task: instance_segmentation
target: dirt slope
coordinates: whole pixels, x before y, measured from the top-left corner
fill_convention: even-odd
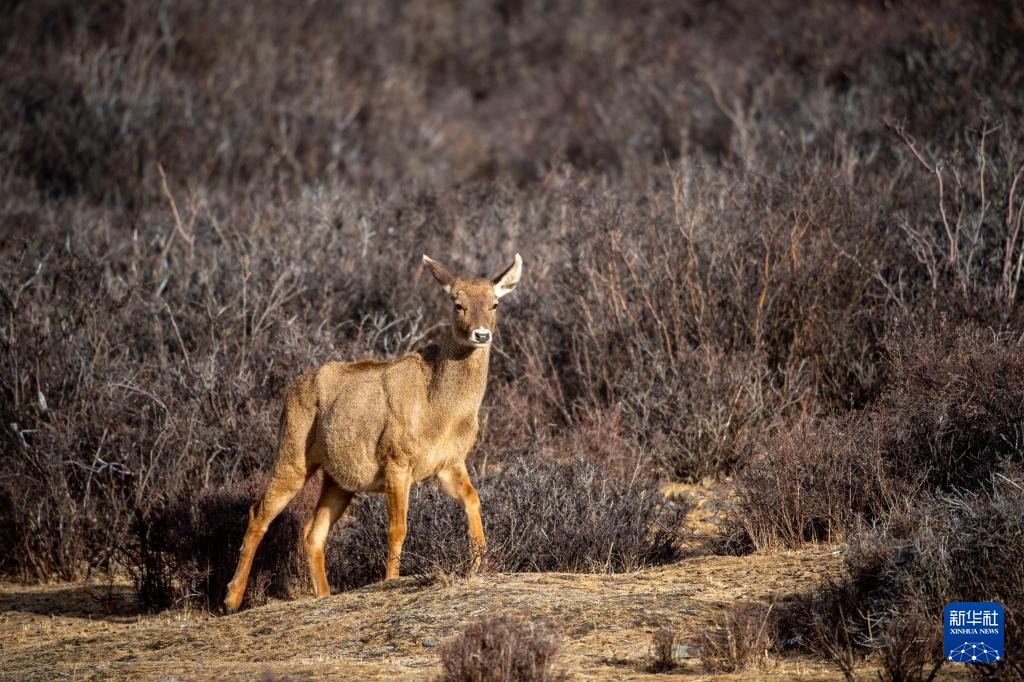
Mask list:
[[[252,679],[268,672],[314,679],[425,679],[437,675],[439,650],[465,623],[494,610],[557,621],[563,634],[562,665],[583,679],[639,679],[647,676],[651,633],[660,625],[675,624],[691,641],[732,603],[812,589],[826,575],[840,570],[840,557],[831,547],[746,557],[696,557],[674,565],[631,574],[609,575],[541,574],[494,575],[423,587],[410,578],[319,599],[278,602],[230,617],[178,613],[131,617],[103,615],[103,605],[116,613],[126,605],[110,602],[126,596],[122,592],[71,586],[29,587],[5,584],[0,602],[1,677],[13,679],[94,679],[116,677],[139,679]],[[815,662],[786,661],[758,675],[761,679],[834,679],[838,673]],[[704,679],[695,660],[685,671],[689,680]]]

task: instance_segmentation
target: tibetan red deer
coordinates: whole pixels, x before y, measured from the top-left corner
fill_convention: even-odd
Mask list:
[[[322,493],[312,516],[304,528],[304,542],[316,596],[330,595],[323,550],[330,530],[357,493],[384,492],[388,517],[387,579],[398,578],[401,549],[406,535],[406,518],[411,484],[436,476],[446,491],[464,505],[476,569],[486,546],[478,497],[464,462],[478,432],[478,413],[486,387],[489,355],[499,299],[513,290],[521,278],[522,260],[517,253],[513,264],[494,280],[456,278],[439,263],[424,255],[423,261],[452,301],[451,325],[440,346],[388,362],[331,362],[301,375],[286,393],[280,422],[277,458],[263,497],[252,506],[238,564],[224,601],[225,613],[235,612],[242,602],[254,554],[270,523],[317,470],[324,470]]]

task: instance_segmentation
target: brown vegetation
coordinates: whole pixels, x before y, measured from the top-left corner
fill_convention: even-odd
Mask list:
[[[775,625],[772,615],[772,604],[766,607],[760,604],[737,604],[728,612],[722,622],[704,633],[699,643],[703,665],[708,671],[717,673],[738,671],[766,665],[768,653],[772,645]]]
[[[554,682],[570,679],[567,674],[557,671],[555,661],[560,644],[560,636],[556,627],[542,621],[528,623],[507,615],[494,615],[470,624],[461,635],[445,646],[441,653],[443,673],[438,679],[442,682]]]
[[[779,610],[779,620],[788,624],[775,641],[799,641],[802,647],[833,660],[849,673],[859,655],[879,650],[888,680],[925,679],[942,664],[942,629],[935,617],[950,600],[999,601],[1007,610],[1007,651],[1013,651],[1024,625],[1024,584],[1012,567],[1020,547],[1024,517],[1021,429],[1024,417],[1024,353],[1011,342],[977,330],[939,328],[930,335],[906,339],[892,354],[891,382],[869,409],[798,425],[769,442],[765,457],[742,472],[738,485],[741,504],[717,542],[730,552],[778,546],[796,547],[808,542],[847,540],[847,577]],[[1002,666],[1021,674],[1017,664],[1007,660]]]
[[[662,480],[735,480],[740,504],[715,547],[724,552],[772,551],[821,542],[845,542],[849,576],[792,604],[813,614],[809,632],[778,636],[771,655],[812,652],[848,668],[876,650],[893,679],[929,674],[933,653],[927,627],[911,618],[902,631],[887,614],[897,607],[926,619],[949,592],[895,594],[887,585],[966,579],[945,563],[947,534],[994,516],[1008,534],[1018,511],[1024,404],[1021,343],[1024,234],[1024,15],[1019,2],[590,2],[342,3],[144,2],[13,2],[0,19],[0,356],[0,572],[34,581],[130,572],[151,606],[205,603],[223,579],[223,563],[188,537],[235,538],[226,518],[258,496],[286,383],[323,362],[403,355],[434,339],[444,309],[417,285],[423,251],[474,275],[491,268],[494,254],[521,251],[531,270],[497,335],[470,473],[479,480],[497,570],[625,570],[671,559],[671,513],[656,500],[626,501]],[[383,511],[370,502],[327,545],[328,571],[336,589],[365,583],[385,544],[373,528]],[[410,565],[424,582],[460,572],[461,511],[424,489],[443,550],[414,549],[417,519],[410,518]],[[259,599],[288,591],[295,514],[289,509],[271,528]],[[548,532],[546,515],[570,513],[592,534],[567,541],[565,553],[545,557],[520,521]],[[1017,636],[1021,587],[1007,576],[1015,560],[992,548],[977,569],[998,584]],[[562,475],[565,497],[534,494],[535,511],[504,495],[514,485],[536,490]],[[957,596],[995,597],[967,581]],[[578,492],[590,477],[604,485],[589,499]],[[644,540],[613,552],[630,532]]]
[[[489,544],[484,560],[488,572],[624,572],[669,562],[678,557],[682,517],[686,507],[677,503],[670,509],[664,509],[656,485],[641,472],[625,483],[584,458],[558,463],[522,458],[479,480],[479,492],[487,502]],[[150,609],[185,604],[202,608],[216,608],[232,575],[245,528],[245,510],[262,484],[259,478],[243,486],[232,484],[205,492],[197,502],[186,501],[154,512],[135,525],[134,551],[125,562],[140,589],[140,601]],[[473,559],[465,532],[465,513],[434,484],[415,487],[410,497],[409,532],[403,557],[403,571],[425,584],[467,576]],[[337,589],[351,589],[383,580],[387,546],[387,513],[381,499],[360,498],[327,546],[326,561],[330,584]],[[270,597],[290,597],[310,592],[300,530],[313,505],[314,485],[303,496],[292,503],[271,527],[257,554],[246,605],[261,605]]]

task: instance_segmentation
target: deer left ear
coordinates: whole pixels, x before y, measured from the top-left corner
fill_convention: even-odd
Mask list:
[[[522,272],[522,259],[518,252],[515,256],[514,263],[500,275],[493,280],[494,292],[498,299],[513,291],[520,280]]]

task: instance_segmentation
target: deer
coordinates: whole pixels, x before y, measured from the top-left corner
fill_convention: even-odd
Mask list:
[[[436,477],[445,491],[464,506],[471,549],[470,572],[478,572],[486,547],[479,496],[468,474],[466,458],[478,434],[478,417],[487,384],[490,348],[495,334],[498,301],[515,289],[522,275],[522,259],[517,252],[512,264],[494,279],[455,277],[440,263],[424,255],[422,260],[452,302],[450,320],[439,344],[390,361],[330,362],[301,374],[286,391],[279,424],[277,456],[262,496],[251,507],[237,565],[222,605],[227,616],[240,609],[255,552],[272,521],[315,473],[324,471],[319,499],[301,534],[316,597],[330,596],[323,551],[330,531],[358,493],[383,493],[388,517],[386,580],[398,579],[402,546],[407,533],[408,502],[411,485]]]

